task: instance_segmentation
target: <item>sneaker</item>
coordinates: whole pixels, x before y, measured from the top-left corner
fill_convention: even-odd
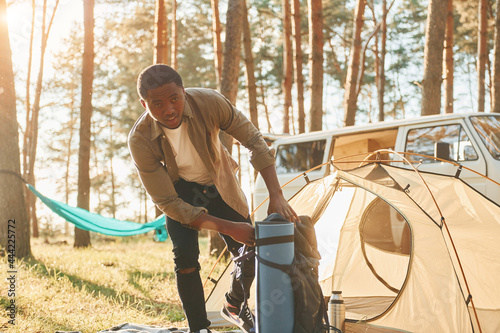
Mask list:
[[[201,329],[203,330],[193,331],[195,332],[189,331],[192,333],[212,333],[212,331],[208,329]]]
[[[221,315],[223,318],[239,327],[245,333],[255,333],[254,322],[254,317],[250,309],[249,310],[247,306],[240,317],[240,309],[225,302],[223,307],[221,311]]]

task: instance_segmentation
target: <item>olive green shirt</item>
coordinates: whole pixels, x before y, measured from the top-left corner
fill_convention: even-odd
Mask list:
[[[266,144],[261,134],[245,116],[238,110],[224,97],[214,90],[198,88],[185,89],[186,97],[182,120],[188,126],[188,134],[195,148],[206,167],[219,193],[224,201],[241,215],[247,217],[249,212],[245,196],[236,177],[237,164],[222,145],[219,139],[219,131],[222,130],[231,135],[250,151],[250,161],[256,171],[275,164],[274,153]],[[129,134],[128,141],[129,150],[142,183],[155,205],[169,217],[184,224],[190,224],[207,209],[200,207],[195,207],[187,203],[178,197],[174,187],[175,182],[179,179],[178,170],[173,152],[169,142],[162,130],[161,125],[152,118],[147,110],[138,119]]]

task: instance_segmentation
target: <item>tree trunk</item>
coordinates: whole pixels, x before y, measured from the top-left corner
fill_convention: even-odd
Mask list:
[[[94,64],[94,0],[84,0],[84,49],[82,63],[82,89],[81,106],[80,129],[79,166],[78,167],[78,192],[77,203],[78,207],[88,210],[90,210],[90,174],[89,170],[90,164],[91,134],[92,100],[92,92]],[[74,247],[87,247],[91,245],[89,232],[75,227],[75,232]]]
[[[70,184],[69,180],[71,163],[72,149],[72,145],[74,133],[75,113],[75,94],[74,89],[70,89],[70,116],[69,137],[67,141],[66,149],[66,153],[65,178],[64,176],[65,184],[65,203],[69,205],[70,188]],[[66,236],[69,236],[69,222],[65,221],[64,228],[64,232]]]
[[[350,126],[355,124],[355,120],[357,105],[357,83],[360,64],[361,48],[362,44],[361,37],[361,33],[364,22],[364,13],[366,4],[366,0],[357,0],[354,17],[355,19],[354,26],[354,30],[349,62],[345,86],[344,107],[345,112],[344,121],[344,126]]]
[[[155,13],[155,20],[154,31],[155,35],[154,40],[154,64],[158,63],[167,64],[168,60],[168,48],[167,21],[165,0],[156,0]]]
[[[358,74],[356,82],[356,92],[354,97],[355,101],[355,104],[357,104],[357,100],[361,90],[363,81],[364,74],[366,66],[365,67],[366,52],[369,44],[372,38],[377,35],[378,31],[380,28],[382,21],[377,24],[375,28],[365,42],[365,44],[362,49],[362,55],[359,64]],[[371,98],[371,93],[370,95],[370,100]],[[370,111],[369,114],[371,114]]]
[[[28,163],[27,180],[31,185],[35,186],[35,175],[34,173],[37,149],[38,129],[38,125],[40,106],[40,102],[43,85],[44,61],[48,38],[50,31],[58,5],[59,0],[56,1],[55,6],[48,24],[46,24],[47,4],[47,0],[44,0],[42,16],[40,63],[36,86],[35,97],[31,113],[31,118],[29,122],[29,131],[26,131],[28,146],[27,150],[28,156]],[[27,197],[27,208],[33,231],[33,237],[37,238],[39,236],[38,223],[36,212],[36,199],[33,194],[29,193]]]
[[[36,5],[34,0],[32,2],[32,20],[30,37],[27,80],[26,81],[26,99],[25,103],[26,109],[26,124],[23,142],[23,175],[24,179],[29,180],[30,177],[29,172],[30,168],[29,167],[30,163],[29,154],[31,144],[33,136],[31,118],[32,120],[32,110],[30,102],[30,95],[31,73],[33,50],[33,45],[35,21],[35,13]],[[36,199],[33,193],[27,188],[25,188],[25,199],[28,218],[31,222],[31,213],[33,207],[36,207],[35,202]],[[35,212],[35,219],[36,217],[36,210]],[[33,225],[33,222],[30,223]]]
[[[32,109],[31,110],[31,118],[29,121],[29,131],[24,132],[28,137],[28,161],[27,180],[29,184],[35,186],[35,179],[34,170],[36,158],[38,133],[38,122],[40,106],[40,102],[43,85],[42,86],[43,80],[44,62],[47,40],[45,35],[46,23],[47,0],[44,0],[42,14],[42,23],[41,32],[42,30],[41,43],[40,64],[35,91],[35,97]],[[38,238],[39,236],[38,223],[36,211],[36,197],[31,193],[27,193],[27,209],[32,229],[33,238]]]
[[[454,29],[453,6],[453,0],[448,0],[448,4],[447,11],[445,32],[444,49],[444,75],[445,87],[444,92],[445,94],[444,98],[445,104],[445,113],[453,113],[453,107],[454,99],[453,95],[454,77],[454,70],[453,47],[453,35]]]
[[[379,111],[378,116],[378,121],[384,121],[385,117],[384,105],[385,85],[386,82],[385,73],[386,43],[387,39],[387,0],[382,0],[382,10],[381,35],[380,41],[381,43],[379,64],[377,85],[378,91],[378,106]]]
[[[226,28],[226,38],[224,46],[224,52],[223,57],[224,61],[222,70],[221,89],[221,93],[232,103],[235,105],[238,91],[239,66],[241,55],[242,17],[243,13],[244,0],[229,0],[228,4]]]
[[[294,38],[293,39],[294,43],[295,59],[295,71],[294,71],[297,90],[298,128],[299,133],[305,133],[305,119],[304,96],[304,83],[302,55],[301,30],[301,23],[300,0],[293,0],[292,11],[292,30],[294,34]]]
[[[266,91],[263,84],[261,84],[260,87],[261,92],[262,96],[262,100],[265,112],[266,119],[268,131],[268,133],[273,133],[272,125],[270,121],[270,118],[269,109],[266,102],[265,97],[266,99],[265,93]]]
[[[223,63],[221,82],[221,92],[234,106],[236,103],[238,88],[239,66],[241,55],[242,25],[243,7],[245,4],[245,0],[228,0],[228,8],[226,16],[227,20],[226,25],[226,38],[224,46]],[[224,246],[224,243],[217,233],[210,232],[210,254],[217,254],[221,252]],[[221,130],[220,137],[222,142],[231,154],[233,142],[233,137]]]
[[[176,0],[172,0],[172,25],[171,23],[172,28],[171,37],[172,41],[171,50],[171,65],[176,71],[178,68],[177,54],[178,48],[178,37],[177,16],[177,2]]]
[[[248,19],[247,5],[245,4],[243,7],[243,41],[244,47],[246,75],[248,95],[249,101],[249,106],[250,120],[258,130],[259,128],[258,116],[257,103],[257,96],[255,74],[254,58],[253,56],[249,22]]]
[[[26,85],[26,98],[25,102],[26,114],[26,123],[25,132],[23,136],[23,169],[23,176],[27,181],[29,174],[29,160],[28,151],[32,136],[31,122],[32,114],[30,99],[30,94],[31,74],[33,50],[34,31],[35,23],[35,11],[36,7],[35,0],[32,0],[32,19],[30,35],[28,62]],[[28,218],[30,221],[31,212],[31,208],[35,206],[35,195],[27,188],[25,188],[25,201],[28,214]]]
[[[283,20],[283,74],[282,87],[284,98],[283,123],[283,133],[290,133],[290,113],[292,105],[292,87],[293,65],[293,59],[291,35],[291,11],[290,0],[282,0]]]
[[[0,126],[0,169],[0,215],[0,246],[6,250],[8,256],[13,255],[18,258],[23,258],[31,256],[30,235],[30,228],[25,203],[24,192],[24,185],[20,172],[20,158],[18,125],[17,120],[15,87],[12,63],[12,55],[10,46],[7,19],[1,19],[0,24],[0,90],[0,113],[1,117]],[[7,18],[7,5],[5,0],[0,0],[0,17]],[[15,269],[15,266],[9,266],[9,269]]]
[[[115,149],[115,145],[112,139],[115,137],[113,127],[113,118],[112,107],[110,107],[108,116],[109,118],[109,148],[108,146],[109,152],[109,165],[111,184],[111,192],[110,196],[111,202],[111,209],[112,217],[116,219],[116,203],[115,199],[116,195],[116,190],[115,177],[113,165],[113,158]]]
[[[93,159],[93,170],[95,175],[95,179],[102,181],[105,177],[106,170],[100,172],[101,164],[99,160],[99,156],[98,149],[95,139],[101,132],[102,128],[95,123],[97,122],[91,122],[91,152],[90,154]],[[97,213],[100,214],[103,206],[102,191],[103,193],[102,187],[97,184],[94,188],[94,195],[97,199],[97,205],[98,209]],[[92,190],[92,183],[91,188]]]
[[[220,21],[218,4],[218,0],[211,0],[212,10],[212,30],[213,34],[214,54],[214,58],[216,74],[217,84],[218,89],[221,90],[222,67],[223,55],[222,45],[221,38],[221,25]]]
[[[479,8],[478,13],[479,17],[478,22],[478,56],[477,60],[478,82],[478,112],[485,112],[485,78],[486,64],[488,60],[487,47],[487,0],[479,0]]]
[[[31,74],[33,51],[34,28],[35,26],[35,11],[36,7],[35,0],[32,0],[32,21],[31,26],[29,47],[26,86],[26,98],[25,102],[26,114],[26,124],[25,133],[23,141],[23,177],[27,180],[28,172],[28,147],[29,137],[26,133],[31,133],[31,112],[32,112],[30,100],[30,92]],[[30,192],[29,190],[26,191]]]
[[[323,47],[324,43],[323,38],[323,28],[322,5],[321,0],[308,0],[309,14],[309,33],[310,55],[309,61],[311,86],[310,87],[310,97],[311,101],[310,112],[310,130],[315,131],[322,130],[323,103]]]
[[[421,116],[425,115],[440,114],[441,104],[442,65],[444,42],[445,27],[447,4],[448,0],[430,0],[428,7],[428,16],[425,36],[426,40],[424,51],[424,72],[422,88]]]
[[[154,38],[154,42],[155,46],[154,51],[154,57],[153,62],[156,64],[160,63],[163,64],[167,64],[168,60],[168,37],[166,7],[165,0],[156,0],[155,11]],[[162,216],[163,212],[155,205],[155,213],[156,217]],[[172,42],[172,49],[174,46]]]
[[[262,98],[262,104],[264,108],[267,126],[267,130],[268,134],[273,132],[272,127],[270,120],[269,111],[266,101],[266,90],[264,86],[264,82],[262,80],[261,83],[259,87]],[[259,77],[263,77],[262,74],[262,67],[258,65]]]
[[[241,55],[242,23],[243,7],[245,4],[245,0],[229,0],[228,4],[228,8],[226,16],[227,20],[226,25],[226,40],[224,46],[224,52],[223,57],[224,61],[222,70],[221,85],[221,94],[224,95],[234,106],[236,103],[238,88],[239,66]],[[221,140],[230,153],[232,152],[232,148],[233,138],[221,131]]]
[[[373,48],[374,57],[375,57],[374,61],[375,83],[376,83],[377,93],[378,113],[380,118],[380,94],[379,87],[381,78],[380,77],[381,63],[380,58],[379,41],[379,37],[376,33]],[[371,121],[371,113],[369,113],[369,124]]]
[[[148,201],[149,199],[147,194],[145,190],[142,191],[142,195],[144,202],[144,223],[147,223],[148,221]]]
[[[492,112],[500,113],[500,13],[497,9],[496,16],[495,20],[494,37],[494,51],[493,68],[492,91]],[[497,0],[497,8],[499,8],[500,4],[500,0]]]

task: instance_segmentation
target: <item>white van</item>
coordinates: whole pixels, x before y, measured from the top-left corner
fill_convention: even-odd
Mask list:
[[[375,151],[381,149],[389,149],[399,152],[408,152],[436,157],[454,162],[488,177],[500,183],[500,114],[488,113],[475,113],[471,114],[454,114],[430,116],[358,126],[352,126],[326,131],[320,131],[279,138],[273,144],[276,150],[276,168],[279,181],[283,185],[308,170],[333,159],[337,161],[344,157]],[[460,173],[460,178],[500,205],[500,186],[464,168]],[[418,170],[444,174],[456,175],[458,167],[452,164],[418,156],[406,156],[411,160],[421,161]],[[267,189],[260,174],[255,181],[254,202],[256,207],[268,197]],[[284,196],[288,199],[304,186],[307,180],[302,176],[283,187]],[[332,172],[332,166],[328,163],[321,167],[306,174],[310,181],[322,177]],[[261,220],[267,216],[267,201],[254,215],[255,220]],[[405,164],[396,162],[399,158],[394,154],[386,154],[382,159],[394,160],[391,164],[403,166]],[[359,162],[337,164],[340,168],[345,169],[357,166]],[[351,158],[351,160],[363,159],[366,155]]]

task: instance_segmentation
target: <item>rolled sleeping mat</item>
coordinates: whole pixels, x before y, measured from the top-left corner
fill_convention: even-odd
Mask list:
[[[286,220],[280,214],[271,214],[264,221],[255,223],[256,233],[256,326],[256,333],[292,333],[294,326],[294,303],[292,286],[290,278],[282,269],[292,264],[294,257],[294,224]]]

